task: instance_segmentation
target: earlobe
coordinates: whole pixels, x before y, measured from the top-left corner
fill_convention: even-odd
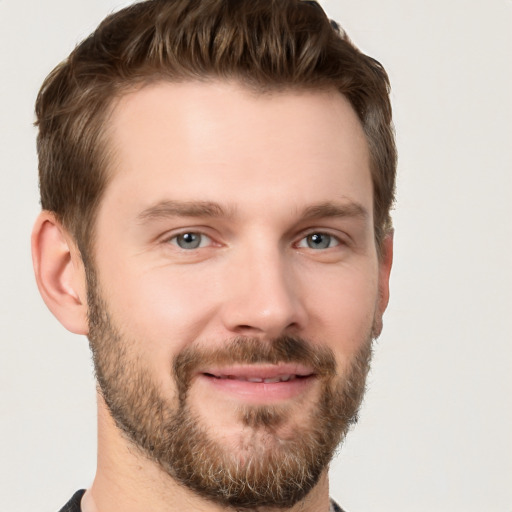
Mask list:
[[[87,302],[85,273],[81,257],[72,238],[52,212],[42,210],[35,223],[32,234],[32,258],[37,285],[43,299],[49,309],[65,328],[74,333],[86,335],[88,331],[87,316]]]

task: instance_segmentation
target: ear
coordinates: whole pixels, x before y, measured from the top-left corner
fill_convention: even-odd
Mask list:
[[[87,312],[87,300],[85,271],[80,253],[73,239],[52,212],[43,210],[39,215],[34,226],[31,240],[33,265],[38,289],[44,301],[49,309],[65,328],[74,333],[86,335],[88,331]]]
[[[382,242],[381,250],[381,254],[379,259],[378,296],[374,327],[374,337],[378,337],[382,330],[382,318],[388,304],[390,295],[389,286],[389,282],[393,259],[393,231],[387,234]]]

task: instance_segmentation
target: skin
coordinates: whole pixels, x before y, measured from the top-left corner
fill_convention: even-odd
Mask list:
[[[392,250],[391,236],[385,238],[383,256],[379,259],[374,240],[372,192],[368,148],[360,122],[347,100],[335,91],[286,91],[262,95],[250,92],[237,83],[213,82],[205,83],[157,83],[123,97],[115,107],[108,130],[114,154],[109,181],[97,215],[94,259],[102,295],[117,326],[139,344],[131,350],[150,368],[161,393],[175,400],[175,387],[168,370],[174,356],[192,343],[215,348],[237,335],[269,340],[284,334],[298,335],[333,350],[341,379],[375,323],[379,324],[388,301]],[[100,395],[98,399],[98,473],[82,504],[85,512],[213,510],[226,510],[202,499],[180,486],[129,443],[114,424]],[[87,297],[84,268],[72,238],[50,212],[41,212],[33,232],[34,265],[40,292],[51,310],[70,331],[87,335]],[[289,410],[288,421],[278,427],[283,436],[305,420],[320,391],[315,379],[282,395],[268,389],[229,388],[198,375],[190,389],[190,402],[212,436],[222,440],[227,449],[234,449],[246,433],[235,411],[238,404],[284,404]],[[327,468],[314,490],[291,510],[328,511]],[[194,249],[180,249],[178,234],[201,233],[201,245]],[[310,248],[313,233],[330,237],[326,248]],[[215,216],[203,208],[214,203]]]

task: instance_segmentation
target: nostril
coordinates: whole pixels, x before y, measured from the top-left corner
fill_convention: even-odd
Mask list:
[[[256,325],[244,324],[234,325],[234,331],[235,331],[240,334],[249,335],[256,335],[260,333],[264,332],[265,329]]]

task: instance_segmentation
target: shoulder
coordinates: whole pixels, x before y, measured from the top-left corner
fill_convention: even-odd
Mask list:
[[[81,512],[80,502],[81,502],[82,497],[85,492],[86,491],[82,489],[82,490],[77,491],[61,510],[58,512]]]
[[[331,499],[331,503],[330,512],[345,512],[335,501]]]

